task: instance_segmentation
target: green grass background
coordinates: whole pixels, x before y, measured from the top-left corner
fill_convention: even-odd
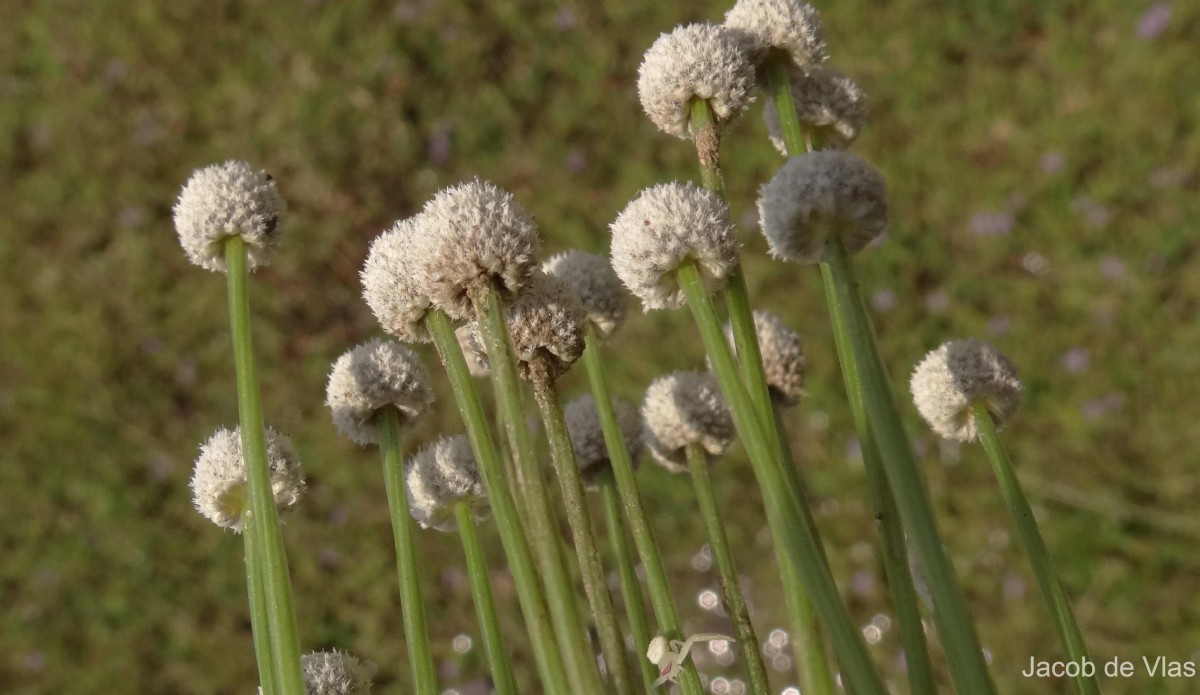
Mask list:
[[[538,217],[547,250],[608,248],[607,225],[638,189],[656,182],[697,176],[690,145],[656,132],[639,111],[636,66],[655,36],[682,21],[720,20],[729,2],[489,3],[416,0],[398,2],[2,2],[0,39],[0,690],[9,693],[252,693],[254,673],[238,538],[215,529],[193,512],[187,482],[198,445],[216,427],[237,422],[222,278],[188,265],[174,237],[170,206],[193,168],[236,156],[270,170],[292,209],[279,259],[253,278],[253,306],[267,420],[294,437],[308,466],[310,494],[285,528],[305,648],[345,648],[378,664],[381,692],[402,692],[408,675],[378,455],[337,438],[321,401],[330,360],[378,330],[359,296],[358,272],[371,237],[446,185],[478,174],[512,191]],[[1147,1],[844,2],[820,2],[833,64],[856,78],[869,95],[871,122],[853,149],[875,163],[889,179],[892,226],[887,242],[859,258],[888,364],[923,457],[945,536],[1004,693],[1066,693],[1067,683],[1022,680],[1029,658],[1061,654],[980,449],[934,442],[907,401],[906,373],[924,353],[946,339],[976,335],[994,343],[1018,363],[1028,391],[1004,437],[1025,481],[1095,657],[1200,659],[1199,454],[1200,260],[1197,256],[1200,4],[1176,1],[1166,30],[1151,41],[1136,32]],[[776,310],[807,337],[810,399],[788,416],[793,442],[814,489],[818,520],[856,621],[890,611],[816,270],[772,262],[753,226],[754,192],[782,162],[767,144],[757,105],[727,133],[723,153],[734,215],[742,221],[749,281],[757,305]],[[456,634],[477,635],[455,539],[430,533],[420,538],[431,632],[445,688],[471,683],[486,671],[479,646],[459,656],[450,646]],[[704,535],[684,482],[648,465],[639,473],[691,632],[724,627],[695,600],[716,578],[689,565]],[[632,400],[659,373],[703,364],[695,333],[685,315],[635,313],[610,350],[617,391]],[[754,486],[740,450],[716,474],[761,634],[784,623]],[[1192,693],[1200,682],[1140,677],[1105,684],[1109,693]],[[413,447],[459,428],[444,382],[438,409],[412,433]],[[499,553],[491,559],[519,667],[531,670]],[[871,651],[902,692],[895,627]],[[703,671],[738,676],[701,651]],[[582,374],[564,382],[570,394],[584,388]],[[778,687],[794,682],[791,672],[775,672]],[[1006,233],[978,234],[990,222]]]

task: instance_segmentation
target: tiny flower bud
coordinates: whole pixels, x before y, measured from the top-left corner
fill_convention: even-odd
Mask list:
[[[180,242],[190,262],[211,271],[226,272],[224,239],[239,235],[245,241],[248,269],[253,270],[268,263],[279,243],[279,234],[286,207],[272,178],[263,171],[256,171],[246,162],[232,160],[196,170],[182,189],[174,209],[174,220]]]
[[[734,31],[745,44],[755,64],[761,65],[767,58],[771,48],[785,52],[795,65],[802,67],[825,62],[827,55],[819,14],[813,6],[799,0],[740,0],[726,13],[725,26]]]
[[[881,174],[865,160],[852,154],[836,151],[817,151],[790,158],[769,182],[762,187],[758,203],[762,231],[768,242],[771,254],[777,258],[808,264],[825,260],[827,239],[833,234],[840,240],[848,254],[856,253],[882,234],[887,226],[886,182]]]
[[[220,427],[201,447],[190,484],[196,510],[218,526],[241,534],[243,527],[243,516],[249,509],[249,491],[246,466],[243,456],[240,428],[233,430]],[[277,507],[284,509],[294,506],[298,501],[305,487],[300,460],[290,440],[270,427],[265,430],[267,455],[273,496]]]
[[[722,26],[710,24],[687,24],[661,35],[646,53],[639,69],[638,92],[645,113],[661,131],[682,139],[694,138],[689,126],[691,102],[694,98],[707,100],[718,125],[728,122],[740,114],[753,99],[755,69],[737,36]]]
[[[609,454],[595,401],[591,395],[585,395],[571,401],[564,409],[564,415],[579,468],[585,483],[594,484],[598,475],[610,466]],[[642,450],[642,425],[636,409],[630,404],[620,399],[613,399],[613,406],[621,436],[632,463],[636,465]]]
[[[408,218],[397,222],[373,240],[361,274],[363,297],[384,331],[405,342],[430,342],[423,320],[430,307],[430,300],[416,274],[417,218]]]
[[[772,400],[779,407],[790,407],[796,405],[804,394],[805,360],[801,336],[786,325],[781,318],[770,312],[757,310],[752,313],[764,370]],[[729,345],[734,346],[732,326],[727,324],[725,330]]]
[[[596,328],[598,336],[602,338],[609,336],[622,324],[626,316],[627,298],[625,290],[607,258],[601,255],[572,250],[553,256],[543,264],[544,272],[561,280],[578,296],[588,314],[588,318]]]
[[[412,458],[405,470],[405,481],[411,516],[423,527],[444,531],[452,530],[455,525],[453,505],[462,502],[468,504],[475,519],[480,520],[488,517],[489,505],[469,440],[463,434],[442,439],[422,450]]]
[[[671,472],[684,472],[688,470],[686,447],[691,444],[699,444],[711,458],[719,457],[725,453],[734,440],[735,432],[733,421],[713,376],[706,372],[676,372],[655,380],[646,391],[642,406],[646,447],[657,462]]]
[[[992,347],[979,341],[968,339],[947,342],[932,351],[915,367],[910,384],[917,409],[936,434],[944,438],[967,442],[977,439],[977,429],[970,407],[981,400],[998,427],[1002,427],[1020,404],[1022,386],[1013,363]]]
[[[793,99],[800,123],[813,135],[819,147],[843,149],[857,138],[866,116],[865,95],[854,81],[835,69],[822,66],[813,66],[807,69],[791,68],[789,74]],[[786,156],[787,152],[773,98],[769,96],[763,114],[771,142],[780,153]]]
[[[691,184],[668,183],[644,189],[618,216],[611,226],[612,237],[611,250],[613,268],[620,279],[633,294],[641,299],[645,310],[682,307],[686,298],[674,274],[685,261],[695,261],[707,291],[711,294],[724,286],[726,277],[738,261],[738,243],[734,226],[730,220],[728,208],[720,196]]]
[[[419,417],[434,398],[428,373],[415,352],[393,341],[373,339],[341,355],[333,366],[329,375],[326,392],[326,404],[331,408],[334,425],[340,433],[361,445],[374,444],[379,442],[378,424],[374,420],[375,413],[384,407],[393,406],[398,410],[402,426]]]

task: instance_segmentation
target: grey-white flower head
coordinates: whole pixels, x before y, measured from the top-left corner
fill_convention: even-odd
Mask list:
[[[475,323],[470,323],[456,328],[455,335],[471,376],[484,379],[490,375],[490,371],[481,337],[475,329]]]
[[[684,304],[685,297],[676,277],[676,271],[687,260],[695,260],[706,289],[710,294],[723,287],[726,277],[738,261],[738,240],[726,205],[719,195],[688,183],[665,183],[644,189],[618,216],[611,226],[612,238],[611,246],[612,264],[617,275],[630,291],[642,301],[644,310],[678,308]]]
[[[564,415],[579,468],[586,484],[594,485],[600,473],[609,468],[610,458],[594,397],[585,395],[571,401],[564,409]],[[622,399],[614,399],[612,403],[621,437],[630,458],[635,466],[640,458],[643,446],[641,420],[635,407]]]
[[[599,337],[603,338],[609,336],[624,322],[627,308],[627,298],[625,290],[607,258],[601,255],[573,250],[554,255],[543,264],[544,272],[564,282],[580,299]]]
[[[755,63],[761,65],[773,48],[786,53],[794,65],[803,67],[824,62],[828,59],[819,14],[813,6],[799,0],[739,0],[726,14],[724,25],[743,40]]]
[[[377,669],[374,664],[362,662],[357,658],[347,653],[335,651],[307,653],[301,657],[301,666],[307,695],[367,695],[371,691],[373,678]]]
[[[429,375],[417,354],[410,349],[391,340],[373,339],[346,352],[335,361],[329,375],[326,392],[326,405],[330,407],[334,424],[340,433],[361,445],[379,443],[379,425],[373,418],[380,409],[391,406],[396,407],[402,427],[419,417],[434,398]]]
[[[844,149],[858,137],[866,116],[866,96],[854,81],[836,69],[823,66],[813,66],[807,69],[791,68],[789,74],[793,99],[800,122],[814,137],[818,148]],[[786,157],[787,152],[773,98],[768,96],[763,115],[772,145]]]
[[[827,241],[832,234],[839,238],[848,253],[856,253],[885,232],[887,225],[886,181],[877,170],[859,156],[839,151],[818,151],[790,158],[769,182],[761,188],[758,204],[761,229],[768,242],[771,254],[778,258],[803,263],[816,263],[825,259]]]
[[[796,405],[804,394],[805,360],[801,335],[793,330],[776,314],[762,310],[755,310],[752,314],[764,369],[772,401],[779,407],[790,407]],[[732,326],[726,323],[725,332],[729,345],[734,346]]]
[[[224,241],[230,236],[240,236],[245,242],[248,268],[252,270],[267,265],[279,244],[280,230],[286,210],[286,206],[272,178],[263,171],[256,171],[245,161],[232,160],[196,170],[185,184],[174,207],[174,220],[180,242],[190,262],[211,271],[222,272],[226,270]]]
[[[977,438],[977,431],[971,405],[982,401],[998,427],[1002,427],[1020,404],[1022,386],[1013,363],[992,347],[979,341],[970,339],[947,342],[932,351],[915,367],[910,383],[916,407],[935,433],[945,438],[966,442]]]
[[[686,445],[699,444],[710,458],[719,457],[725,453],[734,440],[735,432],[733,421],[714,377],[706,372],[678,372],[658,378],[647,388],[642,405],[645,444],[652,457],[667,470],[674,472],[687,471]]]
[[[683,139],[694,138],[689,125],[691,101],[696,98],[708,101],[718,127],[738,116],[753,99],[755,68],[745,51],[743,44],[733,32],[718,24],[687,24],[661,35],[646,53],[639,69],[638,92],[645,113],[661,131]]]
[[[445,311],[452,319],[463,320],[474,317],[471,294],[493,287],[506,297],[513,296],[523,288],[538,265],[540,242],[533,218],[509,193],[487,182],[475,180],[443,189],[427,202],[418,218],[415,232],[419,239],[416,266],[417,275],[433,305]]]
[[[220,428],[203,444],[196,462],[190,484],[196,509],[216,525],[241,534],[243,527],[243,515],[249,508],[249,491],[246,465],[243,457],[240,428],[233,430]],[[270,427],[265,430],[267,454],[272,491],[277,508],[286,509],[296,505],[305,488],[300,460],[290,440]]]
[[[372,241],[361,275],[364,299],[379,322],[384,331],[405,342],[429,342],[430,338],[424,324],[424,317],[431,307],[431,302],[416,273],[417,241],[416,235],[419,225],[414,217],[398,221]]]
[[[405,470],[405,481],[411,516],[423,527],[446,531],[455,528],[454,504],[462,502],[470,507],[474,519],[481,520],[488,516],[490,509],[486,494],[469,440],[463,434],[442,439],[422,450],[411,459]]]

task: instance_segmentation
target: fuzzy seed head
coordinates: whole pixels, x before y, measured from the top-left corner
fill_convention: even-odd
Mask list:
[[[401,426],[405,426],[421,415],[434,399],[428,372],[414,351],[393,341],[373,339],[341,355],[335,362],[329,375],[326,393],[326,405],[331,408],[334,425],[340,433],[361,445],[379,443],[379,426],[374,420],[375,414],[384,407],[393,406],[398,410]]]
[[[755,69],[736,34],[722,26],[711,24],[687,24],[661,35],[646,53],[639,69],[638,92],[644,111],[654,124],[665,133],[687,140],[695,137],[690,128],[690,103],[694,97],[708,101],[718,127],[738,116],[753,99],[752,91],[755,83]]]
[[[585,483],[593,486],[598,475],[610,466],[610,459],[595,401],[591,395],[585,395],[571,401],[564,409],[564,415],[579,468]],[[613,399],[613,407],[622,439],[632,462],[636,465],[640,457],[643,445],[641,420],[634,406],[621,399]]]
[[[174,221],[180,242],[189,261],[207,270],[221,272],[226,270],[224,240],[232,236],[239,236],[245,241],[248,269],[252,270],[268,264],[279,244],[281,227],[286,211],[286,206],[272,178],[263,171],[256,171],[245,161],[232,160],[196,170],[183,187],[174,208]]]
[[[413,217],[398,222],[373,240],[361,274],[364,299],[379,322],[384,331],[405,342],[430,342],[423,320],[431,305],[430,300],[417,275],[417,231],[420,226]]]
[[[690,259],[696,262],[706,289],[710,295],[722,287],[728,274],[738,261],[738,240],[726,205],[719,195],[688,183],[666,183],[644,189],[618,216],[611,226],[612,237],[611,248],[613,268],[620,279],[633,294],[642,300],[644,310],[680,308],[686,298],[676,278],[676,271],[683,262]]]
[[[772,401],[779,407],[790,407],[798,404],[801,397],[807,395],[804,389],[805,373],[805,359],[801,335],[785,324],[779,316],[768,311],[756,310],[752,314],[764,369]],[[731,324],[726,324],[725,331],[727,340],[732,347],[734,342]]]
[[[249,509],[249,492],[246,464],[243,457],[240,428],[232,430],[220,427],[201,447],[190,484],[196,510],[218,526],[241,534],[243,527],[243,516]],[[291,442],[287,437],[269,427],[265,430],[267,454],[273,496],[278,509],[292,508],[299,500],[305,488],[301,462]]]
[[[405,470],[405,480],[411,516],[423,527],[444,531],[452,530],[456,525],[453,506],[461,501],[469,505],[474,519],[481,520],[487,517],[490,511],[486,493],[469,440],[464,434],[442,439],[422,450],[412,458]]]
[[[377,668],[372,664],[363,662],[347,653],[334,650],[327,652],[315,652],[301,656],[301,664],[306,691],[306,695],[365,695],[371,691],[373,677]]]
[[[724,454],[732,443],[735,435],[734,423],[714,377],[706,372],[677,372],[657,379],[647,389],[642,405],[642,414],[646,447],[657,462],[671,472],[684,472],[688,470],[686,447],[690,444],[699,444],[711,459]]]
[[[917,409],[936,434],[944,438],[967,442],[977,439],[977,430],[971,410],[972,403],[982,401],[998,427],[1002,427],[1020,404],[1022,386],[1013,363],[993,347],[979,341],[970,339],[947,342],[932,351],[915,367],[910,384]]]
[[[811,4],[797,0],[739,0],[726,14],[724,24],[742,40],[754,63],[759,66],[765,61],[772,49],[780,50],[788,55],[793,64],[802,67],[822,63],[827,60],[826,48],[818,12]]]
[[[820,147],[843,149],[853,142],[858,136],[866,117],[866,96],[855,82],[838,70],[823,66],[813,66],[806,69],[793,68],[788,71],[793,99],[800,122],[815,138]],[[763,114],[771,142],[780,153],[786,156],[787,152],[773,98],[769,96]]]
[[[887,219],[886,181],[877,170],[859,156],[839,151],[818,151],[790,158],[769,182],[761,188],[758,204],[762,231],[774,257],[806,264],[816,263],[825,259],[827,239],[836,234],[849,254],[858,252],[886,231]]]
[[[540,243],[532,216],[507,192],[489,183],[475,180],[440,190],[424,207],[418,219],[417,236],[420,240],[415,264],[418,278],[433,305],[445,311],[452,319],[463,320],[473,317],[472,294],[492,287],[506,297],[511,297],[522,289],[537,266]]]
[[[627,305],[626,293],[609,260],[601,255],[572,250],[553,256],[543,264],[543,271],[561,280],[578,296],[586,311],[588,318],[595,327],[598,337],[605,338],[612,334],[625,320]]]

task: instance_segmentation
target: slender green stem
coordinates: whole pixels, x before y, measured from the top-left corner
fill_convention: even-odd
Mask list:
[[[1069,659],[1077,664],[1083,664],[1088,657],[1081,632],[1072,610],[1069,599],[1059,579],[1035,518],[1008,457],[999,440],[994,423],[984,403],[977,400],[970,409],[983,446],[997,478],[1003,496],[1016,523],[1021,539],[1034,570],[1042,594],[1053,615],[1057,632]],[[1076,690],[1082,695],[1097,695],[1100,691],[1096,677],[1079,674],[1075,679]]]
[[[734,628],[739,646],[745,661],[751,692],[761,695],[768,694],[768,682],[758,639],[753,627],[738,577],[736,568],[712,485],[707,456],[697,443],[686,446],[686,456],[700,511],[706,527],[713,558],[717,568],[725,606]]]
[[[468,577],[481,633],[484,650],[489,663],[496,692],[500,695],[516,695],[517,689],[509,658],[500,629],[498,615],[491,587],[486,559],[469,506],[462,501],[454,505],[454,514],[466,560]]]
[[[650,661],[643,657],[652,638],[648,616],[636,570],[636,562],[633,549],[629,544],[621,507],[621,501],[611,470],[607,470],[599,474],[598,486],[602,501],[606,528],[612,555],[617,567],[626,613],[634,639],[635,650],[645,691],[650,692],[657,675]]]
[[[443,312],[435,310],[428,313],[425,322],[451,383],[453,393],[481,472],[516,589],[529,634],[542,683],[546,692],[570,692],[563,660],[547,615],[544,596],[538,579],[531,552],[508,485],[502,462],[491,435],[483,408],[455,336],[451,322]]]
[[[784,142],[789,156],[797,156],[812,149],[812,142],[801,127],[792,92],[788,71],[788,60],[782,55],[771,55],[766,63],[767,87],[772,97],[778,115]]]
[[[383,470],[396,554],[396,562],[406,643],[412,674],[414,692],[418,695],[435,695],[439,693],[422,600],[414,534],[404,482],[403,460],[398,413],[394,407],[387,406],[375,414],[380,433],[380,446],[383,462]]]
[[[521,390],[503,311],[498,294],[490,289],[475,299],[478,323],[481,327],[493,378],[498,384],[497,392],[510,441],[516,445],[513,454],[519,467],[527,495],[524,499],[532,544],[545,585],[551,618],[554,623],[567,673],[577,693],[602,692],[600,677],[575,600],[576,596],[559,539],[557,525],[539,467],[522,406]]]
[[[604,371],[600,345],[595,329],[589,324],[585,337],[585,349],[583,358],[597,409],[617,488],[623,504],[626,518],[645,572],[648,591],[661,635],[670,640],[683,640],[683,635],[663,560],[644,509],[636,483],[632,461],[621,434],[609,391]],[[685,695],[700,695],[704,692],[692,660],[687,659],[678,682]],[[639,660],[645,660],[645,646],[640,645]]]
[[[549,440],[552,461],[558,477],[567,518],[571,530],[585,590],[593,615],[612,690],[618,693],[634,693],[634,685],[626,656],[624,643],[591,524],[580,473],[565,420],[558,402],[556,389],[544,366],[531,365],[531,384]]]
[[[260,683],[263,695],[278,695],[264,595],[264,587],[262,573],[262,561],[256,547],[252,515],[243,514],[243,534],[249,603],[253,639]]]
[[[711,301],[706,293],[694,261],[687,261],[678,268],[677,274],[723,393],[728,403],[739,435],[745,445],[764,498],[769,526],[775,543],[785,544],[788,556],[802,578],[841,663],[843,676],[850,687],[859,695],[881,694],[886,692],[877,672],[839,597],[835,583],[824,560],[820,542],[796,505],[767,433],[740,378]]]
[[[261,558],[265,604],[276,678],[279,689],[286,695],[303,695],[305,691],[301,672],[299,642],[286,557],[279,527],[266,452],[265,429],[251,333],[245,245],[240,236],[230,236],[225,243],[228,300],[236,375],[242,445],[250,492],[250,513],[258,522],[251,525],[255,534],[256,556]]]

